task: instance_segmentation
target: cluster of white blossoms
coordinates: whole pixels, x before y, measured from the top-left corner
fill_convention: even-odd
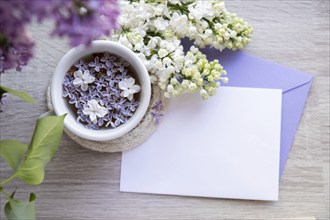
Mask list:
[[[157,83],[164,92],[165,97],[177,96],[183,93],[199,91],[203,99],[216,94],[216,88],[220,86],[220,82],[227,82],[226,72],[216,59],[210,63],[204,55],[194,46],[191,47],[189,52],[185,53],[180,39],[186,37],[193,41],[196,46],[200,47],[211,46],[221,50],[225,48],[235,50],[244,47],[250,40],[252,31],[251,27],[245,22],[234,14],[228,12],[225,8],[222,0],[199,1],[193,0],[132,0],[130,1],[120,1],[121,13],[119,20],[121,28],[114,33],[107,39],[117,41],[135,52],[145,64],[153,83]]]

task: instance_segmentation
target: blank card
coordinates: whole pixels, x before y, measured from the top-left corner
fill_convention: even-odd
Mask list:
[[[120,191],[191,196],[261,200],[278,200],[280,142],[281,112],[281,103],[282,91],[275,89],[264,89],[229,87],[223,87],[218,90],[218,94],[206,101],[201,101],[198,95],[186,95],[171,99],[169,107],[155,133],[143,144],[127,152],[123,152],[121,171]]]

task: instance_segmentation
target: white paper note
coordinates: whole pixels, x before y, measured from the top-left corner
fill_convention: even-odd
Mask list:
[[[228,87],[223,87],[218,90],[218,94],[206,101],[201,101],[199,95],[185,95],[171,100],[170,105],[155,133],[143,144],[123,154],[122,158],[120,191],[192,196],[262,200],[278,200],[280,142],[281,108],[282,91],[274,89],[263,89]]]

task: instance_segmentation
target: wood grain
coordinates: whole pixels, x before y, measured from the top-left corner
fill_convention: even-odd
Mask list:
[[[314,216],[318,219],[329,219],[329,0],[323,0],[273,0],[269,1],[253,0],[226,1],[228,10],[236,11],[238,15],[246,19],[255,29],[253,40],[245,50],[256,56],[310,73],[315,76],[313,84],[288,162],[280,183],[280,202],[244,201],[187,197],[124,193],[119,193],[119,184],[121,153],[105,154],[93,152],[80,147],[64,135],[59,151],[46,169],[46,179],[42,185],[34,187],[28,186],[19,181],[14,182],[19,189],[17,195],[22,198],[26,198],[28,192],[37,192],[37,217],[41,220],[72,220],[141,219],[260,219]],[[38,102],[36,106],[19,101],[12,96],[4,108],[5,112],[0,114],[1,120],[0,139],[17,139],[27,143],[33,131],[35,118],[46,111],[45,94],[49,78],[59,60],[68,50],[67,41],[49,37],[53,23],[46,22],[41,25],[34,25],[29,28],[36,42],[35,58],[19,74],[14,71],[1,75],[1,84],[29,91]],[[11,175],[8,167],[1,160],[1,178]],[[0,217],[4,220],[4,212],[0,210]],[[5,202],[1,195],[1,209]]]

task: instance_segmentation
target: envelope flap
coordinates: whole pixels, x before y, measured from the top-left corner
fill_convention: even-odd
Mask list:
[[[283,93],[306,84],[312,80],[312,76],[303,72],[289,68],[263,60],[240,51],[232,51],[226,50],[222,52],[218,52],[214,50],[208,50],[207,54],[209,59],[220,59],[220,62],[224,67],[227,71],[229,79],[230,80],[228,84],[230,86],[234,86],[238,85],[246,87],[252,87],[282,89]]]

